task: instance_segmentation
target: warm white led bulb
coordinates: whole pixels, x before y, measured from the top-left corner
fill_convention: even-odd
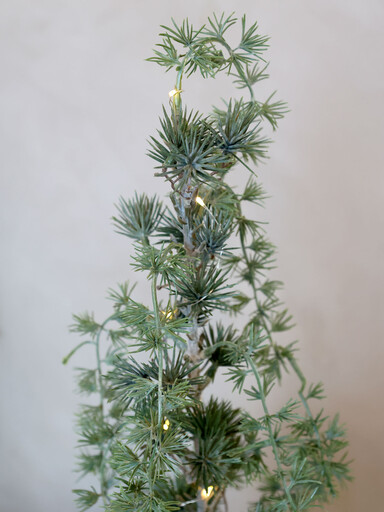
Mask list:
[[[167,431],[169,429],[170,425],[170,421],[167,419],[165,419],[165,420],[162,427],[163,429],[163,430]]]
[[[168,96],[169,94],[169,98],[173,98],[173,96],[174,96],[180,92],[180,91],[176,89],[171,89],[173,90],[169,91]]]
[[[201,492],[201,498],[204,500],[209,500],[213,493],[213,486],[209,486],[207,489],[203,489]]]
[[[205,204],[203,200],[200,196],[196,196],[195,201],[196,203],[205,208],[206,205]]]
[[[171,310],[165,311],[166,310],[161,310],[161,313],[166,320],[172,320],[176,314],[177,313],[177,309],[173,310]]]

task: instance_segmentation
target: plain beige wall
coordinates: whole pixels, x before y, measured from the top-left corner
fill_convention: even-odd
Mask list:
[[[206,1],[52,0],[3,0],[0,6],[1,256],[0,368],[1,390],[0,512],[68,512],[75,510],[70,490],[75,484],[73,414],[79,398],[73,394],[73,370],[61,366],[61,359],[77,340],[66,331],[73,311],[94,310],[101,318],[109,313],[111,304],[104,298],[108,287],[134,276],[129,266],[129,243],[114,233],[109,220],[119,194],[130,196],[134,190],[164,193],[167,187],[152,175],[152,163],[145,155],[148,136],[156,131],[157,117],[174,78],[146,61],[157,39],[158,25],[187,16],[198,26],[212,11],[247,13],[249,20],[258,19],[262,32],[271,35],[271,80],[260,87],[261,95],[276,88],[292,109],[274,138],[269,161],[258,171],[270,196],[265,214],[270,220],[269,233],[279,249],[279,277],[286,282],[284,297],[297,323],[292,336],[301,340],[300,358],[310,379],[324,381],[328,394],[326,408],[331,414],[339,410],[348,427],[356,480],[328,510],[335,512],[380,512],[384,501],[383,340],[383,223],[384,68],[384,9],[382,0],[300,0]],[[232,91],[227,82],[207,83],[196,80],[185,84],[185,102],[206,107]],[[86,352],[73,361],[75,365],[89,364]],[[143,281],[138,288],[139,298],[145,294]],[[248,495],[230,498],[243,503]]]

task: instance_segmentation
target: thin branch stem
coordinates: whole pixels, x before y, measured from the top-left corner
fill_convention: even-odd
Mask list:
[[[253,360],[248,354],[244,357],[251,368],[256,380],[263,408],[266,418],[266,423],[276,464],[279,477],[283,485],[284,491],[289,502],[293,512],[297,510],[286,483],[277,445],[270,421],[270,416],[267,404],[263,386],[260,378],[259,373]]]
[[[101,413],[104,420],[104,405],[105,387],[103,383],[102,374],[102,362],[100,352],[100,342],[101,334],[108,323],[116,318],[116,314],[114,314],[109,317],[101,324],[97,334],[95,342],[95,346],[97,365],[98,383],[99,387],[100,401],[100,407]],[[106,443],[106,445],[102,447],[101,453],[102,455],[102,460],[100,466],[100,482],[101,494],[104,504],[107,505],[110,501],[107,492],[107,485],[105,476],[106,462],[107,457],[110,443]]]
[[[163,351],[160,345],[161,331],[161,325],[160,314],[157,296],[157,274],[154,274],[152,278],[152,284],[151,288],[155,322],[158,339],[158,348],[157,352],[158,360],[158,429],[159,443],[161,440],[162,421],[163,411],[162,413],[163,405],[163,392],[162,388],[163,386],[162,382],[163,376]]]
[[[288,359],[291,366],[294,371],[299,379],[301,383],[301,387],[298,393],[300,399],[306,411],[308,416],[312,421],[312,423],[317,440],[317,444],[321,449],[321,439],[319,431],[315,422],[311,411],[308,403],[303,393],[306,386],[306,380],[303,373],[300,368],[296,359],[293,356]],[[263,327],[267,335],[268,340],[272,347],[274,347],[274,344],[271,332],[264,317],[260,313],[260,320]],[[250,264],[246,248],[245,243],[244,237],[241,237],[241,245],[243,256],[249,270],[250,268]],[[252,280],[251,286],[257,310],[259,311],[260,307],[257,294],[257,290],[254,281]]]

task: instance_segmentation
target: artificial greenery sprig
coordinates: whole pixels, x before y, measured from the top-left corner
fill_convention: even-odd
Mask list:
[[[266,156],[270,140],[264,135],[265,122],[274,130],[288,109],[271,95],[264,101],[255,100],[253,86],[267,78],[264,56],[269,38],[259,35],[257,23],[247,27],[245,15],[241,20],[238,46],[229,45],[226,32],[239,23],[235,16],[214,16],[198,31],[186,20],[180,25],[162,26],[161,41],[149,60],[175,72],[175,81],[156,136],[151,137],[149,155],[156,162],[156,174],[171,186],[168,204],[144,194],[120,201],[114,223],[118,232],[134,240],[133,269],[148,276],[151,299],[147,305],[136,302],[127,283],[110,292],[115,312],[103,323],[98,324],[90,314],[75,316],[74,330],[88,337],[66,357],[65,362],[80,348],[87,344],[95,348],[95,369],[81,369],[77,386],[86,393],[99,395],[98,405],[83,406],[78,416],[79,442],[83,449],[78,467],[81,474],[95,473],[99,481],[99,490],[75,490],[80,511],[99,503],[110,512],[163,512],[170,511],[201,512],[228,511],[226,489],[254,482],[260,491],[259,499],[248,507],[251,512],[298,512],[317,507],[336,494],[339,484],[350,479],[344,430],[336,417],[330,420],[312,404],[324,398],[322,384],[308,384],[296,358],[296,344],[279,345],[275,337],[292,327],[292,318],[277,296],[283,283],[269,278],[268,273],[275,265],[275,248],[265,235],[265,224],[244,216],[244,203],[262,206],[266,197],[254,169]],[[207,116],[182,106],[182,79],[199,71],[203,78],[214,78],[220,71],[230,76],[237,88],[249,90],[250,99],[231,99]],[[262,414],[254,415],[207,394],[219,371],[223,373],[235,393],[244,393],[251,402],[259,402]],[[270,406],[270,392],[291,371],[298,377],[298,393],[276,411]],[[234,169],[251,173],[242,193],[235,192],[224,180]],[[217,311],[226,313],[220,322],[214,318]],[[143,353],[147,360],[136,359],[135,353]],[[101,351],[101,338],[108,340]]]

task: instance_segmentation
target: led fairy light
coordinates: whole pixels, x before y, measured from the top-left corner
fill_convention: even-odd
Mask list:
[[[170,422],[169,419],[166,418],[162,426],[163,430],[166,431],[168,430],[170,426]]]
[[[210,486],[206,489],[202,489],[201,494],[201,498],[204,500],[208,500],[212,497],[213,493],[213,486]]]
[[[201,197],[197,195],[195,198],[195,203],[197,204],[206,210],[208,214],[212,217],[213,220],[217,223],[217,222],[214,216],[207,206],[206,205],[204,201]]]
[[[181,107],[181,94],[182,90],[175,87],[174,89],[170,90],[168,94],[170,104],[174,107],[172,108],[180,109]]]
[[[206,208],[206,206],[203,200],[200,196],[196,196],[195,201],[195,202],[201,206],[201,207]]]
[[[161,314],[165,317],[166,320],[172,320],[174,318],[177,313],[177,308],[174,310],[161,310]]]
[[[169,91],[168,95],[171,100],[175,95],[176,95],[181,93],[182,91],[178,89],[171,89],[173,90]]]

